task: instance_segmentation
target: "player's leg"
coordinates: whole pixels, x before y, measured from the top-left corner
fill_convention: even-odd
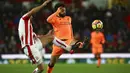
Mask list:
[[[72,50],[71,49],[71,46],[67,45],[64,41],[62,41],[59,39],[55,37],[52,36],[54,35],[46,35],[44,36],[39,37],[40,41],[41,40],[43,46],[44,46],[51,42],[52,41],[54,42],[52,43],[68,51]]]
[[[40,37],[39,38],[41,41],[43,46],[47,45],[49,42],[53,41],[53,45],[54,44],[68,51],[72,50],[71,49],[71,46],[66,44],[65,42],[55,37],[54,38],[53,31],[54,30],[50,30],[47,34]]]
[[[32,63],[32,64],[36,64],[37,66],[37,68],[32,72],[35,73],[42,73],[43,69],[44,70],[42,57],[37,47],[35,46],[37,45],[33,45],[29,46],[28,45],[24,48],[24,52],[29,58]]]
[[[76,42],[73,43],[75,44],[70,45],[72,44],[68,45],[63,41],[55,37],[52,36],[54,35],[44,35],[46,36],[42,36],[38,38],[41,40],[43,46],[47,45],[49,42],[53,41],[53,45],[54,44],[62,48],[63,49],[65,49],[67,51],[71,51],[71,49],[74,49],[78,47],[80,43]]]
[[[58,60],[60,56],[61,55],[54,56],[52,55],[49,63],[47,69],[47,73],[52,73],[54,66]]]
[[[54,66],[62,53],[63,53],[63,49],[60,48],[60,47],[53,45],[53,49],[50,61],[49,65],[48,63],[47,73],[52,73],[52,71],[54,67]]]
[[[94,53],[94,58],[97,59],[97,53],[96,48],[93,47],[92,50],[93,55]]]
[[[41,42],[43,47],[47,45],[49,43],[53,41],[53,35],[44,35],[39,37],[37,38],[39,38]]]
[[[44,66],[43,61],[41,64],[37,65],[37,68],[32,72],[34,73],[42,73],[43,69],[44,69]],[[45,51],[45,49],[43,48],[41,49],[39,49],[39,51],[43,59],[44,59]],[[40,71],[41,71],[41,72],[40,72]]]
[[[40,40],[40,39],[37,38],[35,41],[36,41],[35,46],[36,44],[36,49],[38,49],[33,51],[37,53],[33,53],[37,55],[35,55],[37,59],[39,55],[40,59],[37,63],[37,68],[32,72],[35,73],[42,73],[43,69],[44,71],[44,66],[43,62],[44,50],[43,52],[44,48],[43,49],[42,44]]]
[[[54,36],[53,44],[55,44],[55,45],[60,47],[68,51],[72,50],[71,49],[71,46],[68,45],[63,41],[55,37]]]
[[[101,63],[101,59],[100,54],[99,52],[97,55],[97,67],[99,68]]]
[[[99,68],[101,64],[101,54],[103,51],[103,49],[102,48],[98,48],[97,58],[98,60],[97,67]]]
[[[97,68],[99,68],[100,67],[101,59],[100,53],[96,53],[95,56],[95,57],[97,61]]]
[[[66,42],[70,43],[69,44],[69,45],[63,41],[62,41],[59,39],[55,37],[54,38],[53,43],[58,46],[62,48],[60,49],[63,49],[70,52],[71,54],[75,52],[73,51],[77,48],[82,48],[83,46],[83,42],[80,42],[76,40],[70,39],[69,38]]]
[[[38,65],[37,64],[37,69],[36,67],[32,73],[42,73],[44,69],[44,64],[42,63]]]
[[[44,60],[44,56],[46,52],[45,53],[45,49],[42,45],[42,41],[41,43],[40,39],[35,40],[37,41],[36,44],[37,48],[38,48],[41,55]]]
[[[97,61],[97,68],[100,61],[99,60],[99,56],[97,48],[94,48],[93,46],[92,51],[93,55],[94,53],[94,57]]]
[[[97,59],[97,68],[101,67],[100,66],[101,58],[100,57],[100,53],[96,53],[94,54],[96,61]]]

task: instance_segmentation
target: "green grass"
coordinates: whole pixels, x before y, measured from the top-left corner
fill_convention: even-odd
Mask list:
[[[94,64],[56,64],[54,69],[53,73],[130,73],[130,65],[128,64],[107,64],[101,65],[101,66],[100,68],[96,68],[96,65]],[[27,64],[14,64],[10,65],[12,64],[2,65],[0,63],[0,73],[32,73],[32,72],[35,67],[31,66],[33,65]],[[45,71],[42,73],[46,73],[46,66],[48,65],[45,65]]]

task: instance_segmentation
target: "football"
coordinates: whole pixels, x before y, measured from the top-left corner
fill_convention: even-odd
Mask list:
[[[92,23],[92,28],[95,29],[102,29],[103,27],[103,22],[100,20],[94,20]]]

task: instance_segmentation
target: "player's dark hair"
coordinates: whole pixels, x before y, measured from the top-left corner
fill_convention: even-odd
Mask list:
[[[61,3],[57,3],[54,8],[55,10],[55,11],[60,7],[65,7],[65,4]]]

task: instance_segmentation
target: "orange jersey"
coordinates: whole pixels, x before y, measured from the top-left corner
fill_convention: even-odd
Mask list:
[[[71,17],[67,16],[63,17],[64,18],[58,17],[56,13],[54,13],[48,17],[47,21],[51,24],[52,24],[54,30],[54,34],[57,38],[62,39],[73,39],[73,34],[71,22]]]
[[[106,43],[105,42],[104,34],[102,32],[98,32],[98,33],[95,31],[91,33],[91,40],[92,48],[102,48],[102,44]]]

